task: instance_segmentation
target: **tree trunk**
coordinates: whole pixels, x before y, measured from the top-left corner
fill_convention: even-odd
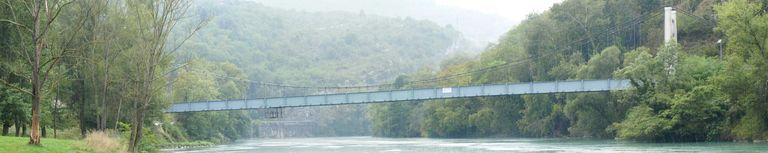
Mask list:
[[[135,117],[133,123],[130,141],[129,146],[129,152],[138,152],[140,149],[140,144],[142,137],[142,133],[145,111],[146,107],[149,105],[153,93],[152,86],[155,74],[154,72],[156,67],[157,58],[155,53],[150,53],[148,65],[146,68],[146,70],[141,82],[141,91],[142,95],[137,108],[135,112]]]
[[[108,109],[106,104],[107,98],[107,93],[109,81],[108,83],[109,75],[108,76],[109,71],[109,59],[108,57],[109,53],[109,49],[107,49],[105,53],[104,60],[105,58],[105,64],[104,68],[105,70],[104,77],[102,95],[103,93],[102,100],[102,113],[100,123],[101,121],[101,127],[100,127],[102,131],[106,129],[107,125],[107,121],[108,115],[107,111]]]
[[[140,150],[140,144],[142,137],[143,122],[144,112],[144,108],[143,103],[141,107],[140,105],[138,109],[137,107],[136,113],[134,119],[134,123],[132,127],[130,143],[129,144],[129,152],[139,152]]]
[[[59,92],[60,90],[59,85],[57,85],[55,99],[53,105],[53,113],[52,111],[53,119],[53,130],[54,138],[57,138],[57,124],[58,110],[58,106],[60,102]]]
[[[41,135],[44,139],[45,138],[47,137],[46,126],[41,126]]]
[[[15,136],[17,137],[21,137],[20,132],[21,134],[21,127],[24,125],[21,125],[19,120],[17,120],[15,124]]]
[[[118,128],[120,117],[122,103],[123,99],[121,98],[119,98],[118,106],[117,109],[117,113],[115,115],[115,122],[114,129],[119,132],[120,129]]]
[[[42,55],[41,53],[43,48],[43,39],[42,34],[40,30],[40,15],[42,4],[39,0],[34,2],[32,11],[33,21],[32,39],[34,43],[34,54],[32,68],[32,89],[33,87],[32,96],[32,106],[31,110],[32,114],[30,139],[29,144],[40,144],[39,126],[40,122],[40,108],[39,108],[41,97],[41,87],[42,83],[40,79],[40,59]]]
[[[22,129],[21,136],[23,137],[26,133],[27,135],[27,128],[23,123],[21,127]]]
[[[132,136],[129,145],[129,152],[136,152],[140,151],[140,144],[143,134],[142,134],[144,119],[145,111],[147,107],[152,100],[152,95],[153,93],[152,86],[155,74],[154,72],[156,67],[152,66],[156,64],[154,62],[150,62],[149,67],[147,67],[145,76],[141,86],[142,90],[142,97],[137,108],[135,112],[136,112],[132,129]],[[157,61],[152,59],[159,58],[157,57],[150,56],[150,61]]]
[[[8,136],[11,125],[9,122],[4,122],[3,124],[2,135],[4,136]]]
[[[78,99],[80,102],[79,118],[80,122],[80,128],[81,136],[84,138],[86,136],[87,128],[85,124],[86,124],[86,118],[85,114],[86,104],[85,91],[80,91],[78,94]],[[85,82],[84,80],[80,80],[79,82],[83,90],[85,89]]]

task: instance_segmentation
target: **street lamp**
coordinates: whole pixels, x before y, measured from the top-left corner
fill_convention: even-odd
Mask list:
[[[719,56],[721,62],[723,58],[723,43],[722,39],[718,39],[717,43],[719,46]]]

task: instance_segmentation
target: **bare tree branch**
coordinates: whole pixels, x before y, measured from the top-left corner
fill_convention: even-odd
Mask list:
[[[31,32],[31,29],[28,27],[17,22],[6,19],[0,19],[0,22],[5,22],[18,26],[25,28],[28,32]]]
[[[40,34],[40,36],[43,36],[49,31],[50,27],[52,24],[60,14],[64,7],[70,4],[72,4],[73,1],[69,1],[65,3],[56,8],[56,12],[54,13],[52,17],[49,12],[48,15],[48,19],[45,24],[45,27],[41,29],[43,30]],[[46,12],[48,12],[47,2],[46,0]]]
[[[10,88],[15,90],[21,92],[25,93],[29,95],[32,95],[32,92],[25,90],[22,88],[16,86],[6,81],[7,80],[0,79],[0,83],[1,83],[5,86],[10,87]]]
[[[192,31],[186,36],[182,40],[179,44],[178,44],[170,51],[168,52],[171,54],[175,53],[180,47],[196,33],[204,27],[209,22],[213,19],[209,17],[198,23]]]

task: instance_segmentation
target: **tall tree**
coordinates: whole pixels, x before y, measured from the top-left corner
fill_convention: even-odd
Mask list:
[[[40,102],[43,96],[42,89],[50,71],[59,60],[59,57],[66,51],[48,49],[46,44],[48,35],[54,28],[54,23],[61,12],[72,1],[50,0],[34,0],[15,3],[9,2],[5,5],[13,5],[18,4],[22,7],[27,7],[29,11],[29,16],[18,16],[14,13],[11,20],[7,19],[0,20],[16,25],[21,30],[29,32],[30,44],[23,43],[22,48],[26,56],[27,62],[30,66],[32,70],[31,79],[32,90],[31,123],[30,144],[40,144],[40,138],[41,134],[40,129]],[[31,25],[26,25],[19,19],[31,19]],[[25,32],[18,31],[18,35],[23,35]],[[42,53],[47,50],[46,54]],[[25,46],[30,45],[33,47]]]
[[[720,75],[718,79],[718,84],[733,103],[733,111],[729,114],[735,122],[732,132],[736,137],[747,140],[754,139],[765,139],[768,135],[768,112],[764,111],[768,108],[768,72],[768,54],[765,52],[768,47],[768,14],[766,14],[766,1],[733,0],[722,4],[715,7],[719,19],[718,28],[727,36],[726,45],[724,53],[727,55],[725,72]]]
[[[172,55],[179,46],[167,46],[168,44],[175,45],[181,44],[191,36],[191,34],[180,40],[173,42],[169,42],[168,38],[176,24],[183,18],[189,6],[190,2],[181,0],[163,0],[159,1],[149,0],[128,1],[133,16],[131,20],[137,27],[136,32],[138,36],[135,40],[137,45],[133,48],[129,56],[133,57],[138,60],[130,60],[131,64],[128,69],[132,71],[129,79],[135,82],[132,86],[133,93],[135,91],[134,99],[135,105],[129,141],[128,151],[132,152],[136,152],[140,151],[140,145],[142,138],[142,132],[145,120],[145,116],[150,106],[158,106],[157,101],[163,100],[159,95],[166,84],[162,81],[170,64]],[[193,33],[200,29],[201,23],[191,29],[190,33]]]

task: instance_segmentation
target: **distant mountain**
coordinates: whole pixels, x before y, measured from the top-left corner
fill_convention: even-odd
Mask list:
[[[505,33],[514,26],[517,22],[497,15],[487,14],[477,11],[436,4],[433,0],[251,0],[268,6],[318,12],[341,11],[358,13],[373,14],[392,17],[411,17],[417,19],[424,19],[432,21],[442,25],[450,25],[462,33],[465,37],[473,42],[474,47],[473,50],[478,52],[483,49],[489,42],[496,42],[501,35]]]
[[[467,50],[467,43],[458,32],[449,26],[440,25],[430,21],[410,18],[394,18],[363,13],[337,12],[310,12],[280,9],[266,6],[252,1],[226,1],[200,0],[195,2],[188,15],[195,18],[212,17],[205,27],[197,33],[180,48],[180,60],[196,57],[214,61],[226,61],[238,65],[254,80],[292,84],[317,85],[355,85],[379,83],[392,80],[398,75],[411,72],[420,67],[433,66],[448,52],[456,50]],[[182,24],[178,31],[188,30],[191,24]]]

